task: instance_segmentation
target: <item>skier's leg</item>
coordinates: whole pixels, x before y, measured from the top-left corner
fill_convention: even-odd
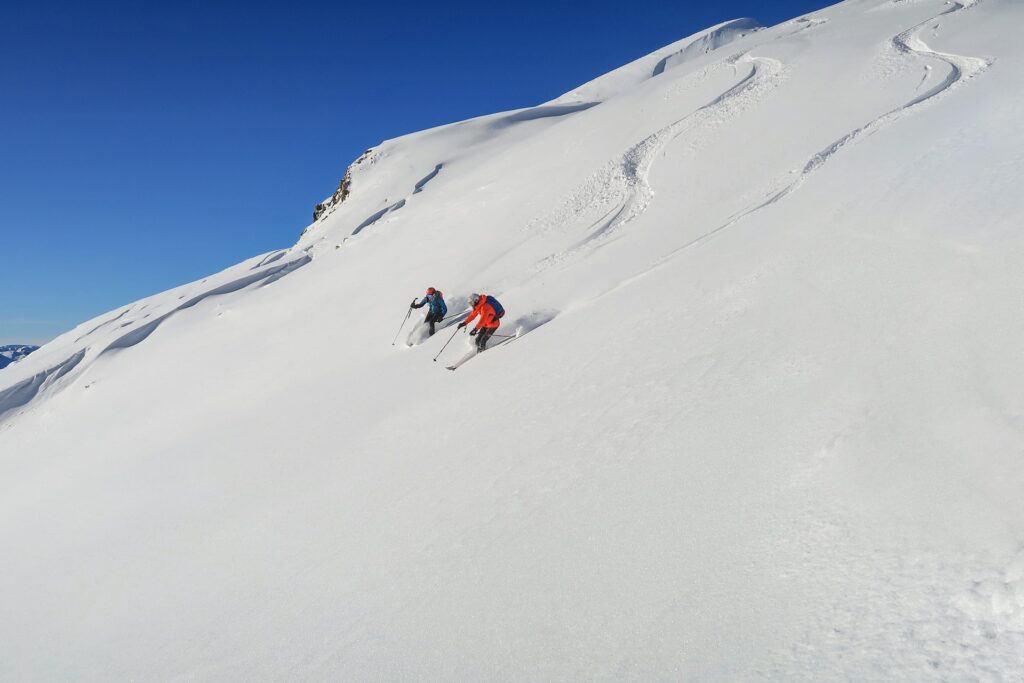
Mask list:
[[[477,345],[479,350],[481,351],[485,349],[488,340],[490,336],[494,334],[495,328],[484,328],[480,330],[477,336]]]
[[[429,334],[430,336],[434,335],[435,331],[435,315],[433,311],[430,311],[427,315],[425,321],[429,326]]]

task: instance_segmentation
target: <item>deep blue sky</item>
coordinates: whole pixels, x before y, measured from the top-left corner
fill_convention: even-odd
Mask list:
[[[614,1],[560,2],[238,2],[0,2],[0,343],[42,342],[82,321],[133,300],[209,274],[257,253],[291,245],[309,220],[313,204],[332,192],[349,161],[383,139],[455,120],[539,103],[668,43],[726,19],[750,15],[769,25],[830,4],[829,0]]]

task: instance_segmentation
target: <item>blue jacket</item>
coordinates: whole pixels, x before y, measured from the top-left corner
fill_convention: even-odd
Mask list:
[[[440,293],[439,292],[432,295],[427,295],[419,302],[412,305],[413,308],[420,308],[425,305],[429,304],[431,312],[432,312],[437,316],[442,317],[447,314],[447,307]]]

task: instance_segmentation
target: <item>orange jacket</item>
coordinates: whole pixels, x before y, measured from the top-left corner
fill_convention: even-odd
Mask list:
[[[482,295],[477,305],[463,322],[468,326],[471,321],[478,316],[481,317],[475,328],[478,330],[482,328],[496,329],[500,326],[500,322],[494,309],[486,300],[486,296]]]

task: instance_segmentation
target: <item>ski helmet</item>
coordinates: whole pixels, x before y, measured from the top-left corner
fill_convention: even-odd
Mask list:
[[[480,294],[476,293],[472,293],[469,298],[469,302],[471,306],[476,307],[479,302],[480,298]]]
[[[433,295],[436,291],[434,287],[428,287],[425,292],[429,295]]]

